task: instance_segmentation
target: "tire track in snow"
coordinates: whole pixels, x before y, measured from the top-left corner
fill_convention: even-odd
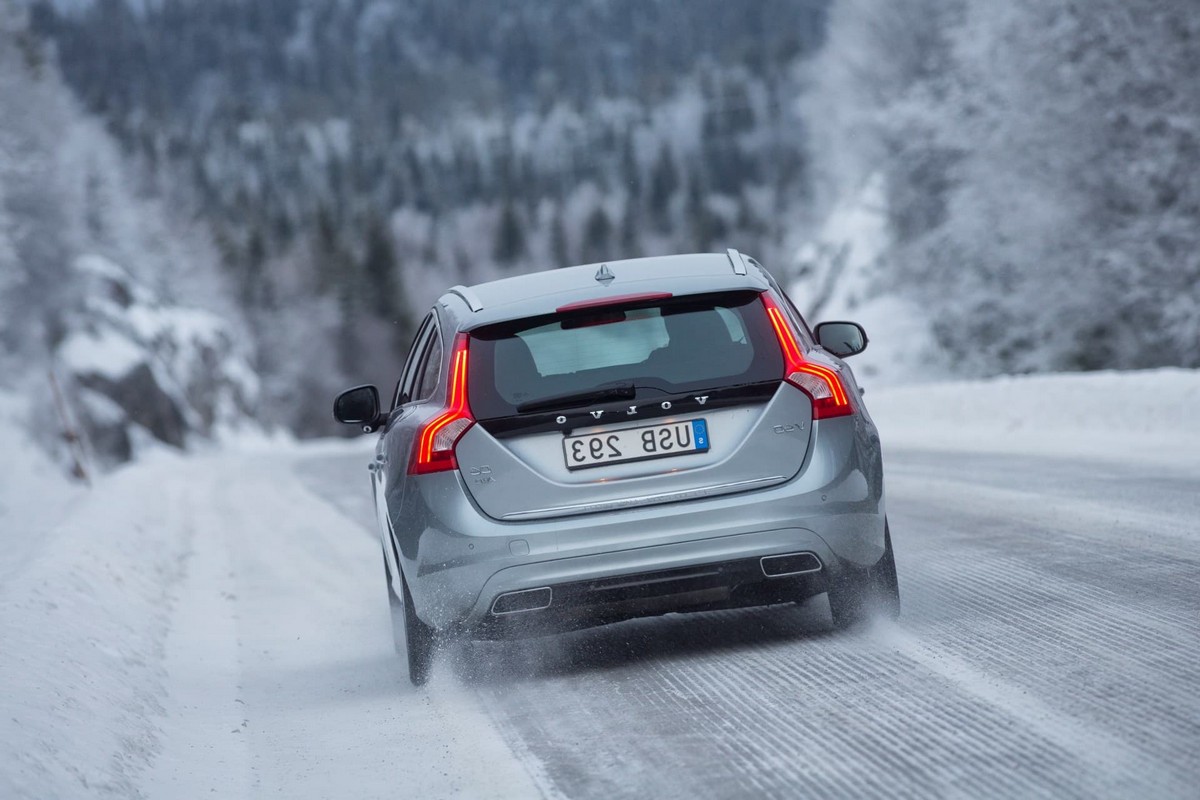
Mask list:
[[[539,796],[543,787],[500,737],[481,710],[476,695],[452,680],[419,693],[407,684],[391,645],[377,541],[290,475],[289,452],[256,454],[217,453],[180,460],[163,489],[160,473],[133,468],[135,496],[155,499],[147,515],[148,542],[191,536],[176,549],[192,554],[167,576],[178,599],[174,615],[163,621],[170,671],[164,678],[165,718],[156,718],[164,754],[150,775],[138,775],[127,796],[197,797],[211,794],[227,797],[321,797],[526,798]],[[361,481],[363,460],[345,458]]]
[[[799,789],[820,796],[857,796],[865,793],[923,797],[959,792],[975,796],[1049,795],[1088,797],[1114,784],[1105,766],[1057,735],[1024,707],[1007,708],[1002,694],[981,695],[934,663],[876,634],[824,636],[819,633],[746,642],[744,637],[733,652],[724,645],[735,629],[771,613],[795,618],[787,608],[774,612],[730,613],[686,620],[662,620],[676,628],[668,636],[720,641],[714,652],[696,651],[678,658],[659,659],[643,670],[631,664],[616,675],[589,670],[577,681],[568,676],[497,686],[488,699],[494,714],[525,709],[516,725],[564,794],[571,797],[634,796],[793,797]],[[552,746],[566,730],[574,737],[568,746]],[[664,739],[663,731],[674,728],[686,732]],[[621,697],[614,698],[613,686],[622,686]]]
[[[160,724],[164,745],[141,789],[149,797],[174,797],[204,792],[226,797],[249,796],[251,782],[246,705],[237,697],[241,674],[236,613],[236,587],[225,537],[235,525],[198,525],[202,508],[221,508],[220,500],[203,483],[179,487],[177,505],[188,545],[166,640],[164,664],[171,693],[164,703],[166,716]],[[199,499],[194,495],[205,487],[209,493]]]
[[[1164,791],[1181,792],[1200,770],[1195,748],[1200,741],[1200,666],[1200,638],[1195,621],[1200,615],[1194,604],[1172,609],[1157,598],[1144,598],[1148,586],[1122,576],[1121,565],[1133,555],[1118,551],[1093,565],[1093,581],[1080,580],[1077,568],[1060,575],[1052,560],[1036,558],[1035,549],[1027,561],[987,552],[995,548],[994,540],[981,536],[979,543],[954,549],[931,547],[900,555],[902,570],[906,561],[919,562],[923,581],[908,584],[907,605],[913,618],[924,621],[919,632],[924,641],[937,642],[941,652],[965,659],[990,676],[1018,676],[1024,690],[1044,698],[1048,707],[1110,732],[1143,760],[1145,775],[1161,775]],[[945,530],[977,529],[978,517],[968,512],[941,510],[936,517]],[[1060,541],[1052,527],[1037,531],[1045,541]],[[974,626],[963,629],[961,619],[974,619]]]
[[[1115,508],[1103,498],[1089,508],[1069,480],[1068,505],[1006,486],[977,488],[963,481],[908,477],[901,471],[889,484],[906,615],[900,626],[881,624],[863,633],[825,635],[807,609],[772,609],[662,618],[522,644],[521,668],[509,670],[503,657],[462,675],[479,684],[493,715],[508,720],[565,795],[573,797],[795,796],[1000,797],[1190,796],[1200,773],[1195,754],[1200,743],[1200,645],[1196,632],[1199,549],[1191,534],[1190,495],[1170,502],[1171,491],[1190,492],[1184,480],[1155,495],[1156,509]],[[945,474],[961,474],[952,458]]]
[[[829,634],[824,603],[651,619],[545,639],[457,645],[441,659],[441,678],[472,689],[519,757],[537,761],[550,793],[575,798],[663,797],[1079,797],[1116,796],[1192,797],[1200,774],[1200,633],[1200,543],[1192,510],[1200,487],[1177,475],[1159,484],[1134,470],[1046,460],[977,461],[966,455],[931,458],[914,465],[903,456],[889,464],[889,498],[906,610],[902,622],[847,634]]]

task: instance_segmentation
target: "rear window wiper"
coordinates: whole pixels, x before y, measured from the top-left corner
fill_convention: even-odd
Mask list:
[[[636,396],[636,389],[633,383],[566,394],[522,403],[516,406],[517,413],[563,409],[600,401],[632,399]]]

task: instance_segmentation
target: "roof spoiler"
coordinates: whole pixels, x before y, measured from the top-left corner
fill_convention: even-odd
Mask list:
[[[448,289],[448,293],[457,295],[464,301],[473,313],[477,313],[483,309],[483,305],[477,295],[471,288],[461,285],[457,285]]]
[[[741,276],[747,275],[748,271],[747,265],[744,256],[737,250],[730,247],[727,251],[727,255],[731,263],[734,273]]]

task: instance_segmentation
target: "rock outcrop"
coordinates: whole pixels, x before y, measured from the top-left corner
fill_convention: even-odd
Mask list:
[[[165,302],[113,261],[91,254],[77,259],[73,266],[74,278],[83,289],[78,310],[66,316],[68,328],[56,351],[60,376],[97,460],[108,466],[130,460],[137,454],[138,442],[148,438],[182,449],[195,437],[207,439],[254,423],[260,386],[240,343],[224,319],[205,311],[182,307]]]

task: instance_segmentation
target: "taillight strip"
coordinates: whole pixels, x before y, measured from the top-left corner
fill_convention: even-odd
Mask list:
[[[450,368],[450,377],[445,410],[427,423],[419,434],[409,473],[418,474],[456,469],[457,465],[453,447],[474,421],[469,406],[467,392],[469,336],[465,333],[459,333],[455,339]],[[440,449],[435,447],[438,434],[458,422],[465,422]]]
[[[793,330],[773,297],[765,292],[760,295],[785,360],[784,378],[807,394],[813,402],[813,419],[821,419],[852,414],[853,410],[843,382],[837,370],[805,359]],[[810,375],[820,381],[820,385],[815,387],[805,386],[803,380],[796,380],[800,374]]]
[[[783,351],[786,362],[786,370],[788,374],[797,370],[805,363],[794,335],[790,327],[784,319],[780,310],[774,304],[773,300],[764,294],[763,301],[778,341]]]

